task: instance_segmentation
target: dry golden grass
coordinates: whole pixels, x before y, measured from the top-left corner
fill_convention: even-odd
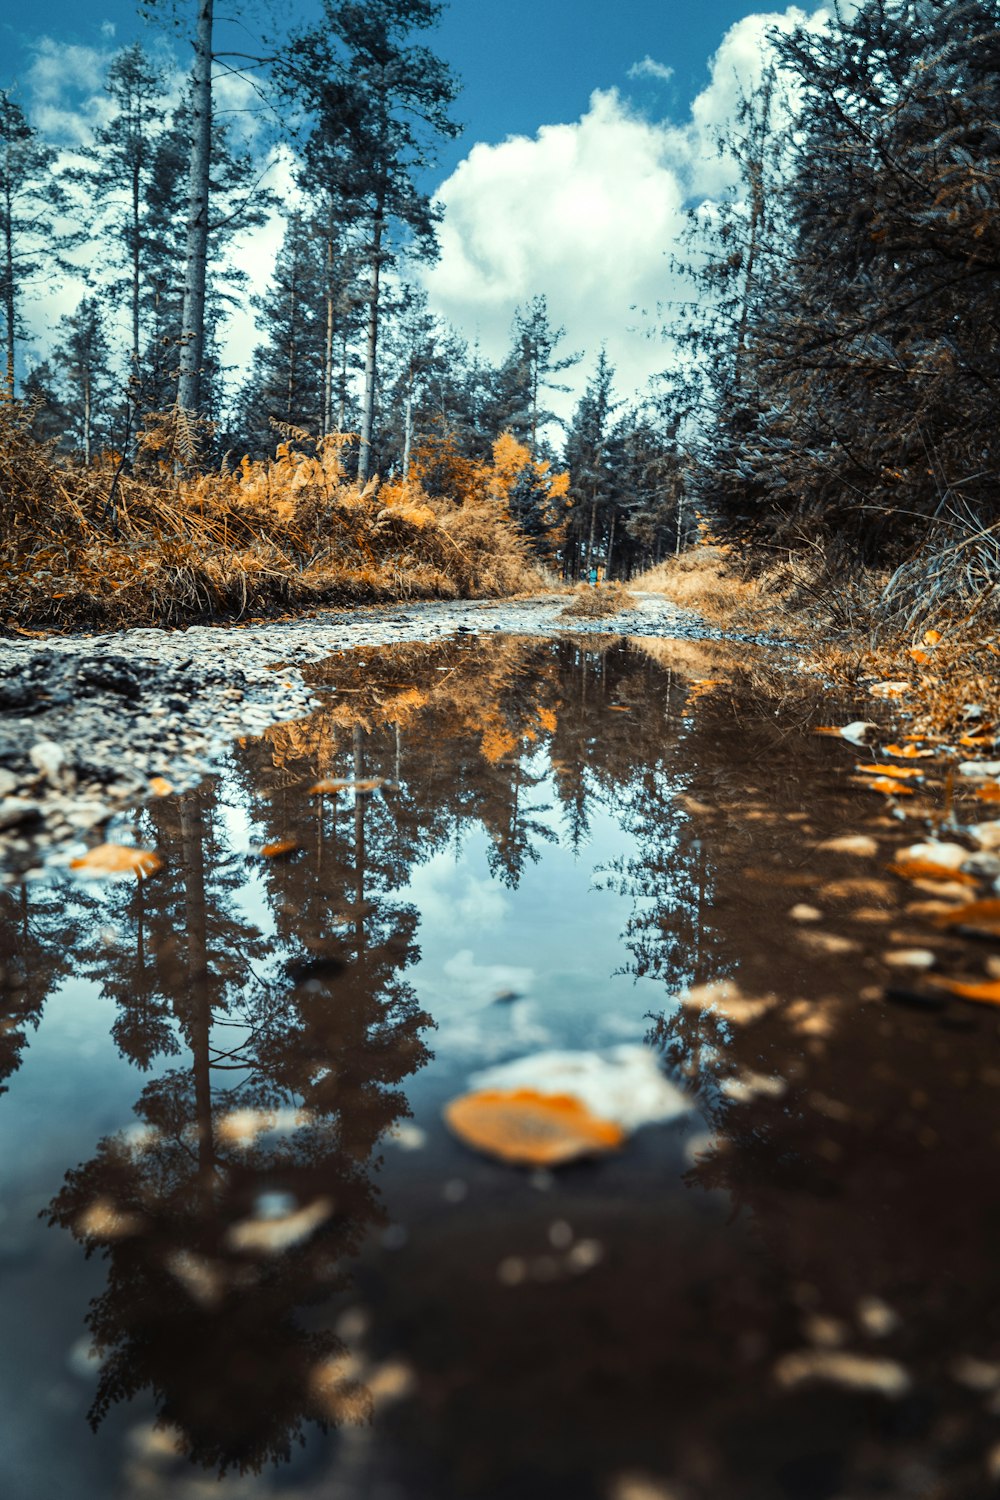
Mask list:
[[[626,609],[634,602],[631,591],[620,583],[610,582],[598,586],[582,583],[577,585],[570,600],[561,612],[563,617],[572,618],[597,619],[615,615]]]
[[[243,463],[211,473],[177,473],[173,463],[148,453],[137,472],[120,471],[114,454],[87,469],[62,462],[30,437],[27,413],[16,403],[0,407],[0,483],[6,500],[0,518],[0,622],[14,628],[116,628],[128,625],[173,625],[197,619],[236,618],[326,605],[417,598],[497,597],[538,591],[548,586],[502,503],[475,497],[465,504],[429,499],[417,485],[371,483],[360,489],[342,474],[340,440],[327,439],[310,454],[283,442],[272,461]]]
[[[659,592],[676,605],[694,611],[713,623],[724,627],[758,631],[773,629],[781,622],[785,600],[804,580],[792,576],[795,570],[787,564],[752,575],[731,547],[713,542],[700,542],[684,552],[663,562],[631,581],[631,586],[640,591]]]

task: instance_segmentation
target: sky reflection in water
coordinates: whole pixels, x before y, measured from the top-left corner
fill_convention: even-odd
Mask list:
[[[68,1489],[78,1496],[242,1494],[690,1497],[873,1494],[904,1472],[952,1472],[970,1496],[984,1471],[990,1413],[958,1383],[893,1399],[780,1376],[789,1356],[828,1348],[919,1381],[942,1356],[994,1358],[987,1252],[997,1231],[990,1210],[967,1197],[970,1135],[994,1148],[992,1080],[974,1062],[985,1036],[940,1030],[929,1045],[914,1019],[858,1007],[866,953],[852,916],[861,901],[892,914],[892,894],[856,891],[840,913],[843,948],[797,947],[783,919],[797,877],[824,879],[808,849],[853,816],[857,793],[823,775],[823,750],[724,700],[691,701],[686,681],[707,669],[689,644],[505,640],[343,654],[315,672],[328,707],[234,750],[222,775],[194,794],[155,802],[132,820],[136,838],[165,857],[164,872],[140,886],[64,884],[0,894],[5,1025],[0,1041],[5,1345],[0,1390],[10,1427],[0,1466],[20,1500]],[[464,1151],[441,1126],[440,1108],[482,1066],[549,1047],[604,1047],[649,1036],[701,1112],[638,1135],[620,1157],[548,1175],[516,1172]],[[745,1011],[675,1007],[679,989],[736,975]],[[965,1280],[928,1291],[930,1269],[954,1258],[924,1214],[930,1202],[950,1213]],[[378,790],[311,796],[317,779],[382,779]],[[296,850],[265,860],[252,850],[293,838]],[[933,1056],[941,1109],[919,1082]]]

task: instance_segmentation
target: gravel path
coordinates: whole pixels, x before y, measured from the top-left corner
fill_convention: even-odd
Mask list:
[[[81,852],[87,833],[151,794],[150,781],[160,776],[176,791],[198,784],[233,739],[308,713],[316,701],[297,669],[345,649],[494,632],[551,636],[561,631],[697,638],[717,635],[701,619],[656,595],[635,593],[627,610],[596,620],[562,618],[566,594],[515,601],[435,602],[319,615],[241,627],[196,627],[175,631],[142,628],[106,635],[0,640],[0,884],[41,873],[45,865],[64,864]]]

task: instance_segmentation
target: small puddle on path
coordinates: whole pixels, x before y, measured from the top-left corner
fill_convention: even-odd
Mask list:
[[[335,1496],[339,1499],[724,1500],[988,1493],[1000,1435],[1000,1328],[996,1311],[1000,1057],[996,1016],[985,1007],[912,1010],[885,1004],[885,950],[928,943],[913,891],[884,872],[901,841],[898,825],[807,726],[831,708],[799,703],[794,724],[710,643],[574,638],[506,638],[341,654],[311,673],[328,706],[234,749],[220,775],[192,794],[159,799],[125,824],[164,864],[148,881],[65,880],[0,893],[0,1138],[5,1186],[0,1221],[5,1494],[39,1497]],[[552,1172],[513,1168],[469,1150],[447,1131],[441,1112],[481,1069],[550,1050],[599,1050],[649,1046],[691,1103],[681,1118],[639,1129],[619,1152]],[[822,845],[863,833],[884,858]]]

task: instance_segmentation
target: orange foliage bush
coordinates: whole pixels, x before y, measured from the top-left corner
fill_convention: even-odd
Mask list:
[[[195,618],[230,617],[327,604],[419,597],[497,596],[538,588],[542,582],[505,507],[474,486],[461,506],[426,494],[418,481],[357,485],[345,477],[341,460],[345,439],[332,437],[311,445],[282,442],[272,461],[243,461],[208,472],[185,471],[182,458],[164,459],[163,452],[177,435],[162,415],[141,440],[136,468],[129,471],[113,453],[87,468],[63,462],[30,435],[30,412],[18,402],[0,408],[0,482],[6,500],[0,514],[0,623],[57,628],[181,623]]]

